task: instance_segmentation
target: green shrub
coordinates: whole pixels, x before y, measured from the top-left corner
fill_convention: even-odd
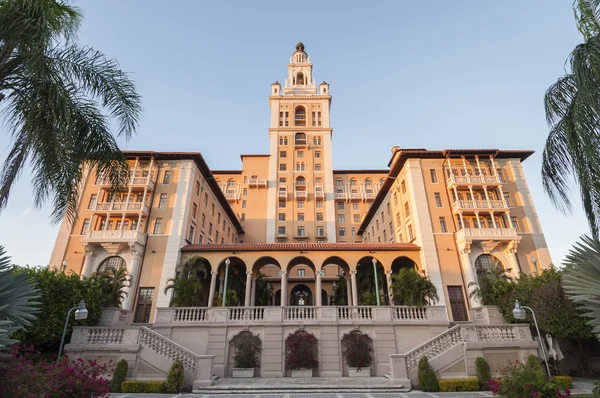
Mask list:
[[[121,386],[121,393],[161,393],[165,392],[165,381],[124,381]]]
[[[420,359],[418,366],[418,375],[419,385],[422,390],[426,392],[439,392],[440,388],[438,380],[432,367],[428,362],[428,358],[425,356]]]
[[[488,382],[491,378],[491,375],[489,365],[486,360],[482,357],[477,357],[475,362],[476,368],[476,373],[479,385],[479,389],[483,391],[489,390]]]
[[[262,342],[258,335],[254,335],[250,332],[246,331],[235,336],[233,341],[236,351],[234,358],[234,368],[255,368],[259,366],[259,361],[257,354],[261,349]]]
[[[165,385],[166,392],[171,393],[178,393],[182,391],[184,384],[184,370],[183,365],[181,360],[177,360],[173,362],[173,363],[169,371]]]
[[[553,379],[564,389],[571,389],[573,386],[572,377],[568,376],[553,376]]]
[[[349,367],[361,369],[362,368],[370,368],[373,359],[372,355],[373,349],[372,339],[368,335],[364,334],[359,331],[355,331],[344,334],[342,338],[343,353],[347,366]]]
[[[466,378],[462,379],[443,379],[439,381],[440,392],[454,392],[475,391],[479,391],[479,380],[476,378]]]
[[[123,359],[117,363],[116,368],[111,381],[110,388],[110,392],[121,392],[121,385],[125,380],[127,376],[128,368],[128,362]]]

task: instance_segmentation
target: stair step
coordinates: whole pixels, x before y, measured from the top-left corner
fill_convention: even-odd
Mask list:
[[[208,394],[212,395],[225,394],[285,394],[296,393],[307,394],[330,393],[348,393],[365,392],[388,393],[398,393],[409,392],[410,388],[404,388],[401,384],[396,387],[347,387],[341,388],[337,387],[323,388],[325,387],[313,388],[293,388],[279,389],[275,388],[271,389],[215,389],[210,387],[202,389],[193,390],[192,393],[199,394]]]

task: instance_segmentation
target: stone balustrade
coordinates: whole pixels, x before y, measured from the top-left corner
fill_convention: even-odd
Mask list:
[[[171,324],[175,325],[227,323],[293,323],[299,321],[329,322],[362,321],[369,323],[387,322],[392,323],[428,323],[437,322],[448,323],[446,309],[442,306],[411,307],[407,306],[290,306],[286,307],[221,307],[157,308],[155,324]]]
[[[139,334],[139,327],[115,326],[99,327],[75,327],[71,337],[70,344],[91,345],[109,345],[113,344],[122,345],[138,344]]]

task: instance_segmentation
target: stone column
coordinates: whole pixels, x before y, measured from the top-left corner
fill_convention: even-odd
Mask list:
[[[391,270],[387,270],[385,271],[386,277],[387,286],[388,294],[388,301],[389,305],[393,305],[393,301],[392,282],[392,272]]]
[[[244,306],[249,308],[250,304],[250,300],[252,287],[252,272],[247,270],[246,274],[245,293],[245,301]]]
[[[283,307],[287,306],[287,272],[282,272],[281,275],[281,306]]]
[[[251,281],[251,306],[256,306],[256,279],[254,276]]]
[[[213,306],[214,296],[215,296],[216,284],[217,272],[213,271],[211,271],[211,279],[210,286],[208,303],[207,307],[211,307]]]
[[[357,271],[352,271],[350,272],[351,276],[352,296],[352,300],[353,304],[351,305],[357,306],[359,302],[358,299],[357,282],[356,277]]]
[[[316,296],[316,301],[315,306],[320,307],[322,304],[321,282],[321,272],[317,270],[316,275],[316,280],[315,287],[316,293],[315,298]]]
[[[126,293],[126,297],[122,304],[122,308],[126,310],[133,309],[129,307],[131,307],[135,293],[133,290],[134,287],[138,278],[139,268],[140,263],[141,259],[141,252],[136,250],[132,249],[132,257],[133,257],[130,271],[129,272],[130,276],[130,280],[129,285],[124,289]]]
[[[85,248],[85,259],[84,266],[82,271],[81,278],[89,276],[92,272],[92,266],[94,255],[93,249],[86,245]]]
[[[347,304],[348,306],[352,306],[353,305],[352,298],[352,289],[351,285],[350,278],[346,277],[346,281],[347,297]]]
[[[469,287],[469,284],[473,283],[477,283],[476,275],[474,271],[473,266],[470,259],[471,246],[471,242],[467,241],[459,245],[459,249],[463,266],[463,270],[465,274],[465,280],[466,284],[465,288],[468,300],[472,308],[481,306],[481,303],[478,303],[475,299],[470,297],[470,290],[474,288],[473,286]]]
[[[509,241],[507,248],[507,255],[511,268],[511,278],[518,278],[519,274],[519,265],[517,257],[517,253],[518,241]]]

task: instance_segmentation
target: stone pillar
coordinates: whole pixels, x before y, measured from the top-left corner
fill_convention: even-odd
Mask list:
[[[211,279],[210,286],[208,303],[207,307],[211,307],[213,306],[214,296],[215,296],[216,284],[217,272],[213,271],[211,271]]]
[[[245,301],[244,306],[249,308],[250,304],[250,300],[252,287],[252,272],[247,270],[246,274],[245,293]]]
[[[517,253],[518,241],[509,241],[507,248],[507,255],[511,268],[511,278],[518,278],[519,274],[519,265],[517,257]]]
[[[254,276],[251,281],[251,306],[256,306],[256,279]]]
[[[475,299],[470,297],[470,290],[474,288],[473,286],[469,287],[469,284],[473,283],[477,283],[476,276],[470,258],[471,246],[471,242],[467,241],[459,245],[459,249],[463,266],[463,270],[465,275],[465,280],[466,284],[465,288],[467,296],[467,298],[470,303],[471,307],[477,307],[481,306],[481,303],[478,303]]]
[[[347,297],[347,304],[348,306],[352,306],[353,305],[352,298],[352,289],[351,285],[350,278],[346,277],[346,281]]]
[[[92,266],[94,255],[93,249],[89,248],[86,244],[85,249],[85,259],[84,266],[82,271],[81,278],[89,276],[92,272]]]
[[[388,301],[389,305],[393,305],[393,301],[392,282],[392,272],[391,270],[387,270],[385,271],[386,277],[387,286],[388,294]]]
[[[287,272],[282,272],[281,275],[281,306],[283,307],[287,306]]]
[[[321,271],[317,271],[316,274],[316,281],[315,285],[316,295],[315,294],[316,301],[315,306],[320,307],[322,304],[321,280]]]
[[[129,286],[125,287],[126,296],[122,304],[122,308],[126,310],[133,309],[129,307],[131,307],[135,293],[133,290],[134,287],[138,278],[139,269],[141,258],[141,252],[136,250],[132,249],[132,258],[133,256],[130,272],[129,270],[130,278]]]
[[[352,296],[352,305],[357,306],[359,302],[358,299],[357,282],[356,277],[357,271],[352,271],[350,272],[351,276]]]

